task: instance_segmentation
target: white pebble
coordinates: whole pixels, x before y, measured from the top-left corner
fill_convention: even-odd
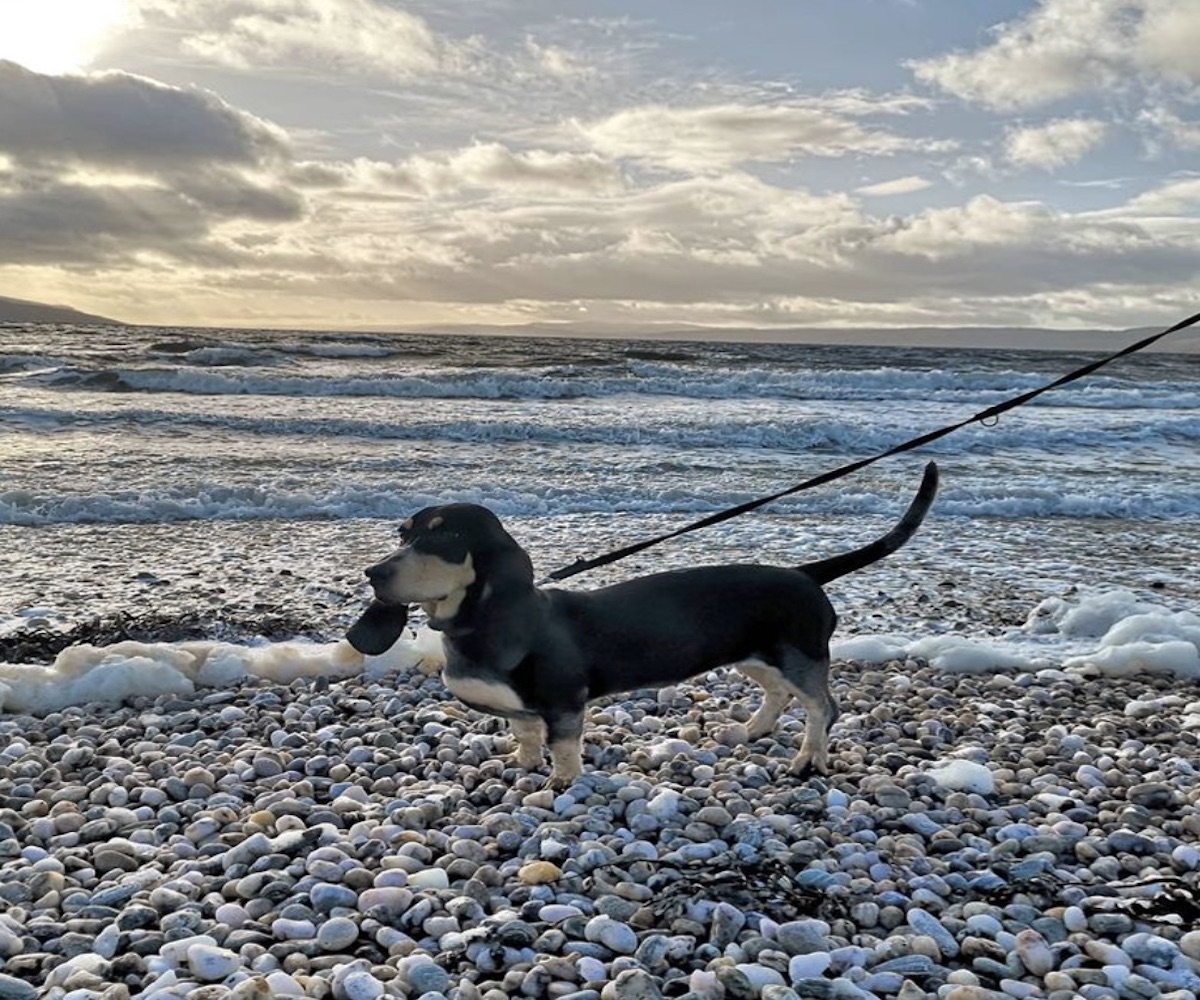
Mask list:
[[[346,974],[341,982],[341,990],[347,1000],[376,1000],[384,994],[385,988],[382,982],[365,970],[357,969]]]
[[[295,996],[302,997],[306,995],[304,989],[291,975],[279,970],[271,971],[265,978],[272,996]]]
[[[209,935],[196,935],[166,942],[159,948],[159,956],[170,966],[178,967],[185,963],[190,949],[197,945],[217,946],[217,941]]]
[[[427,868],[410,874],[408,878],[408,886],[414,889],[444,889],[449,887],[449,875],[444,869],[436,868]]]
[[[1071,933],[1079,933],[1087,930],[1087,917],[1084,911],[1078,906],[1069,906],[1064,909],[1061,919],[1066,930]]]
[[[202,982],[220,982],[241,967],[240,957],[236,953],[224,948],[203,944],[197,944],[188,949],[187,956],[188,967],[193,975]]]
[[[217,907],[214,916],[217,921],[233,929],[241,928],[250,917],[244,907],[237,903],[229,902]]]
[[[636,950],[638,943],[636,933],[628,926],[605,915],[599,915],[590,919],[585,927],[585,936],[588,940],[602,945],[612,951],[622,954],[631,954]]]
[[[672,789],[662,789],[648,801],[646,808],[649,813],[661,822],[668,822],[677,818],[679,814],[679,808],[682,796]]]
[[[747,977],[755,991],[761,992],[763,987],[770,985],[787,985],[783,976],[776,970],[758,964],[742,963],[735,967]]]
[[[575,906],[568,904],[555,904],[544,905],[538,912],[538,919],[552,924],[561,922],[571,917],[582,915],[582,910]]]
[[[271,925],[272,932],[279,940],[292,940],[311,939],[316,935],[316,927],[312,921],[304,919],[293,919],[280,917],[273,921]]]
[[[359,937],[359,928],[355,921],[347,917],[331,917],[318,928],[316,938],[323,950],[334,952],[340,952],[352,946]]]
[[[829,953],[817,951],[793,956],[789,961],[788,969],[791,980],[795,982],[801,979],[822,977],[829,968],[832,960]]]

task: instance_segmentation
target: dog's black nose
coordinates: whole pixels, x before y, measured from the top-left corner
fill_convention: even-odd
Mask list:
[[[366,576],[371,583],[377,583],[384,579],[387,575],[386,565],[383,563],[368,566],[364,571]]]

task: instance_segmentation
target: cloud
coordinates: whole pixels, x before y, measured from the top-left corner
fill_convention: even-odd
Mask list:
[[[398,81],[432,73],[459,60],[463,50],[438,36],[419,15],[373,0],[136,0],[145,23],[179,33],[183,50],[206,61],[238,69],[312,71],[336,76],[377,77]]]
[[[1105,123],[1094,119],[1061,119],[1039,126],[1010,129],[1006,138],[1006,155],[1009,161],[1020,166],[1032,166],[1050,170],[1076,163],[1105,139],[1110,127]]]
[[[152,252],[178,258],[192,255],[209,227],[203,213],[194,202],[176,193],[152,185],[86,186],[49,180],[23,186],[0,185],[0,263],[114,264],[131,260],[134,252]],[[211,264],[217,254],[207,254]]]
[[[892,180],[855,188],[855,193],[870,197],[881,197],[913,193],[931,187],[933,182],[919,176],[911,175]]]
[[[1086,92],[1124,87],[1140,81],[1189,89],[1200,83],[1200,6],[1192,0],[1042,0],[1028,15],[994,27],[992,43],[972,52],[955,52],[910,64],[917,78],[966,100],[1003,110],[1034,107]]]
[[[1140,215],[1177,215],[1195,212],[1200,206],[1200,177],[1191,177],[1167,183],[1133,198],[1126,207],[1128,211]]]
[[[85,76],[53,76],[35,73],[9,62],[0,62],[0,153],[11,165],[0,177],[0,259],[7,261],[60,259],[72,263],[128,260],[146,251],[183,258],[222,256],[213,246],[202,245],[215,226],[227,221],[284,222],[301,217],[302,197],[281,176],[292,155],[287,138],[279,129],[202,91],[172,87],[137,76],[117,72]]]
[[[593,71],[586,60],[579,54],[557,45],[540,43],[530,36],[525,42],[525,48],[532,61],[546,75],[552,78],[568,80],[572,78],[591,76]]]
[[[575,198],[411,202],[388,240],[360,223],[374,211],[368,203],[349,202],[302,239],[322,250],[304,260],[279,257],[279,273],[330,296],[425,303],[459,310],[519,310],[528,316],[551,317],[571,303],[586,302],[592,316],[613,315],[625,309],[702,321],[762,323],[814,321],[834,314],[877,322],[890,310],[893,321],[926,322],[976,315],[976,304],[1004,301],[1009,323],[1022,296],[1050,298],[1090,290],[1117,303],[1136,289],[1165,289],[1197,279],[1200,222],[1176,220],[1173,229],[1123,210],[1108,216],[1065,213],[1037,201],[1009,202],[982,195],[959,205],[902,216],[865,214],[850,197],[784,189],[742,172],[721,175],[699,175]],[[231,281],[259,280],[275,266],[269,251],[258,269],[240,267]]]
[[[749,162],[781,162],[800,156],[839,157],[854,153],[888,155],[902,150],[946,148],[951,144],[909,139],[884,130],[867,128],[843,114],[815,107],[781,105],[765,106],[724,104],[685,108],[653,104],[624,110],[598,121],[576,123],[580,134],[595,150],[609,157],[636,160],[645,164],[690,173],[721,171]]]
[[[500,143],[490,142],[426,156],[415,156],[396,162],[358,160],[348,167],[353,181],[361,187],[398,191],[416,197],[448,197],[474,188],[500,194],[519,193],[543,198],[615,191],[624,186],[625,181],[617,165],[596,154],[541,150],[515,151]]]
[[[175,310],[195,303],[202,321],[314,325],[577,317],[580,302],[596,317],[761,324],[1066,321],[1054,309],[1098,317],[1107,301],[1117,316],[1175,301],[1200,275],[1200,192],[1186,175],[1128,201],[1125,193],[1088,192],[1089,213],[1068,210],[1071,192],[1034,174],[1021,177],[1024,201],[974,193],[1010,191],[1012,164],[1052,169],[1077,161],[1107,136],[1101,120],[1081,115],[1012,128],[1003,147],[989,141],[961,148],[918,128],[937,107],[926,98],[852,90],[805,95],[789,85],[715,77],[698,98],[689,75],[658,79],[642,65],[613,85],[617,49],[637,60],[625,37],[609,51],[580,46],[560,24],[512,24],[495,52],[450,44],[430,30],[423,63],[419,30],[400,66],[366,58],[368,87],[326,72],[353,39],[335,23],[309,48],[291,27],[322,24],[323,1],[161,2],[157,16],[225,48],[206,50],[206,67],[171,65],[181,81],[195,73],[258,107],[290,107],[309,133],[288,132],[201,89],[171,86],[124,73],[57,78],[0,66],[0,261],[3,280],[37,271],[46,287],[112,289],[78,305],[139,320],[178,321]],[[1136,121],[1144,137],[1164,136],[1186,119],[1187,95],[1164,85],[1153,106]],[[267,68],[310,76],[265,82],[210,69],[250,55],[249,38],[263,44]],[[960,177],[963,190],[939,183],[935,209],[872,199],[917,194],[945,177]],[[1111,171],[1130,178],[1146,170],[1122,163]],[[290,27],[281,31],[261,20],[269,10]]]
[[[1143,6],[1144,14],[1136,39],[1137,46],[1133,54],[1136,63],[1160,75],[1167,80],[1189,86],[1200,85],[1200,8],[1190,0],[1146,0]]]
[[[11,62],[0,61],[0,151],[20,161],[74,161],[119,168],[190,169],[196,163],[254,166],[291,155],[285,133],[262,120],[234,108],[209,92],[173,87],[123,72],[58,76],[36,73]]]
[[[1160,105],[1145,108],[1138,114],[1137,121],[1138,126],[1147,131],[1146,144],[1151,155],[1159,155],[1165,147],[1175,147],[1186,150],[1200,149],[1200,122],[1185,120],[1168,107]]]

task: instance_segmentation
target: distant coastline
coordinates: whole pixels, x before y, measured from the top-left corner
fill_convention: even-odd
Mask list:
[[[121,325],[119,321],[96,315],[83,312],[66,306],[48,304],[32,301],[0,296],[0,323],[70,323],[96,325]]]
[[[728,326],[622,326],[584,323],[574,324],[538,323],[523,325],[389,326],[351,326],[341,332],[571,338],[576,339],[621,339],[698,342],[744,342],[925,348],[1008,349],[1095,352],[1116,351],[1167,326],[1126,329],[1065,329],[1006,327],[910,327],[888,328],[788,327],[749,328]],[[0,323],[67,323],[85,325],[136,325],[62,306],[0,296]],[[1191,354],[1200,352],[1200,330],[1184,330],[1151,346],[1150,351]],[[221,324],[210,327],[183,324],[188,328],[200,330],[277,329],[281,332],[305,333],[305,327],[245,326],[238,324]],[[312,331],[329,331],[330,326],[313,324]]]

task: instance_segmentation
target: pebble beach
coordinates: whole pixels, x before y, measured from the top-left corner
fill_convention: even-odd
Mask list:
[[[444,1000],[783,1000],[1192,999],[1200,995],[1200,607],[1197,450],[1200,385],[1189,357],[1148,356],[927,450],[570,581],[588,587],[674,566],[746,560],[793,565],[862,544],[893,525],[930,457],[942,466],[942,490],[925,526],[901,553],[829,588],[839,615],[832,682],[843,711],[832,733],[830,775],[801,781],[787,771],[806,724],[797,708],[771,737],[751,743],[745,729],[760,692],[733,669],[595,704],[585,734],[583,777],[564,791],[515,766],[507,725],[454,701],[427,660],[428,631],[365,663],[348,655],[342,636],[368,600],[362,570],[395,545],[394,523],[429,503],[466,500],[492,507],[544,573],[867,455],[1065,372],[1079,359],[1048,354],[402,336],[27,326],[0,329],[0,442],[15,456],[0,492],[0,1000],[203,1000],[289,998]]]
[[[786,770],[804,720],[785,715],[777,738],[748,744],[744,727],[753,693],[735,672],[594,707],[586,740],[584,777],[561,793],[504,760],[514,747],[504,725],[450,700],[438,678],[412,668],[375,680],[244,682],[228,689],[0,720],[0,998],[261,998],[274,997],[619,1000],[642,998],[915,998],[1190,998],[1200,993],[1198,910],[1200,698],[1172,677],[1117,678],[1060,671],[947,676],[918,661],[839,665],[835,685],[842,706],[828,778],[798,782]]]

